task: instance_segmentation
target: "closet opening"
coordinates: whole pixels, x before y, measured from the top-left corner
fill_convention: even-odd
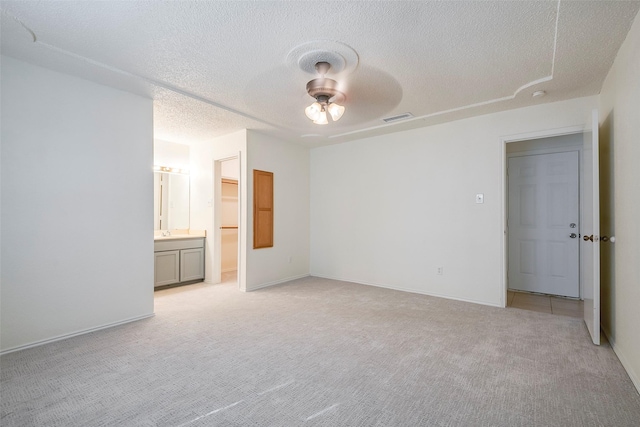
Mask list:
[[[238,156],[218,161],[220,173],[215,175],[216,183],[215,188],[220,190],[215,198],[214,209],[219,231],[218,235],[219,243],[219,257],[214,258],[215,267],[219,273],[218,280],[214,280],[214,283],[231,284],[238,287],[239,249],[241,231],[240,227],[239,196],[239,173],[240,169]]]

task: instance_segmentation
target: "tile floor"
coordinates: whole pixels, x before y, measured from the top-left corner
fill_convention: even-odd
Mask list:
[[[237,271],[235,270],[233,271],[227,272],[223,272],[222,275],[221,279],[222,279],[221,283],[224,284],[231,284],[229,283],[237,284]]]
[[[507,306],[510,307],[559,315],[582,318],[583,314],[583,301],[553,296],[532,294],[521,292],[507,291]]]

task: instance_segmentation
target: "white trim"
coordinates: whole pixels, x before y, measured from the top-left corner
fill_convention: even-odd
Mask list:
[[[609,342],[614,352],[618,358],[629,377],[637,390],[640,394],[640,378],[637,373],[633,371],[632,366],[627,357],[620,351],[619,347],[615,345],[615,340],[611,338],[611,334],[604,328],[600,328]]]
[[[247,249],[246,232],[247,222],[242,222],[243,214],[248,208],[248,201],[243,205],[244,196],[242,187],[246,188],[248,177],[247,170],[243,175],[242,165],[244,160],[242,150],[239,150],[236,157],[238,161],[237,182],[238,186],[237,201],[237,223],[239,227],[237,233],[237,254],[236,273],[237,286],[239,290],[246,286],[247,259],[246,255]],[[245,136],[245,143],[248,144],[248,133]],[[247,214],[245,218],[249,215]]]
[[[265,283],[250,287],[251,288],[247,287],[246,292],[249,292],[268,287],[299,279],[311,276],[307,273],[305,273],[305,274],[293,276],[286,278],[270,282]]]
[[[501,137],[501,156],[502,172],[501,177],[502,183],[502,208],[501,212],[502,216],[502,228],[503,232],[502,239],[502,290],[500,297],[500,301],[501,307],[506,308],[508,301],[508,294],[507,296],[508,285],[507,272],[508,274],[507,233],[507,178],[508,162],[506,148],[506,144],[510,142]]]
[[[212,266],[211,280],[215,283],[220,283],[221,281],[222,270],[221,265],[221,233],[220,228],[222,224],[220,210],[222,186],[221,180],[222,172],[222,162],[230,159],[226,157],[222,159],[213,158],[212,168],[213,176],[211,200],[212,202],[212,211],[211,211],[213,223],[213,240],[210,245],[213,249],[211,254]]]
[[[314,274],[308,276],[340,281],[369,286],[417,294],[458,301],[471,303],[494,307],[505,308],[499,304],[496,304],[482,301],[460,298],[450,296],[441,294],[425,292],[423,291],[407,288],[376,283],[366,282],[348,279]]]
[[[0,351],[0,356],[3,355],[14,352],[55,342],[101,330],[141,320],[155,316],[155,312],[147,315],[139,316],[108,324],[78,331],[72,333],[60,335],[55,337],[26,344]]]
[[[243,198],[242,188],[244,181],[244,177],[242,171],[242,152],[241,150],[225,157],[213,159],[213,196],[212,194],[213,206],[212,212],[213,218],[213,248],[214,253],[212,256],[212,282],[217,284],[222,282],[222,273],[237,270],[237,283],[238,289],[242,291],[244,286],[246,274],[246,262],[243,262],[244,257],[242,255],[246,250],[246,246],[244,226],[242,222],[242,213],[245,208],[242,202]],[[237,261],[236,268],[229,270],[223,270],[221,264],[221,240],[222,234],[220,230],[221,222],[221,208],[222,192],[221,188],[222,172],[222,162],[238,159],[238,172],[237,183],[238,181],[237,216],[238,230]]]
[[[518,134],[506,135],[500,137],[501,143],[508,143],[552,137],[581,133],[587,128],[585,125],[575,125],[566,127],[550,129],[538,131],[527,132]]]

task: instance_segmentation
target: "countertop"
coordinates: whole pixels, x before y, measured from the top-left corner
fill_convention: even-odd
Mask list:
[[[206,230],[178,229],[175,230],[170,230],[171,234],[169,235],[163,236],[162,233],[167,233],[167,231],[156,230],[154,233],[154,241],[176,240],[191,239],[206,238]]]
[[[200,239],[205,237],[203,236],[194,235],[186,234],[176,234],[178,235],[160,236],[154,236],[154,241],[174,240],[185,239]]]

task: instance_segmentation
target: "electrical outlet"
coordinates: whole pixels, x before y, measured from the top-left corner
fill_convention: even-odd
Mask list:
[[[437,267],[437,275],[443,275],[443,267]]]
[[[479,193],[475,195],[477,196],[476,197],[475,201],[477,204],[481,204],[484,203],[484,195],[483,193]]]

